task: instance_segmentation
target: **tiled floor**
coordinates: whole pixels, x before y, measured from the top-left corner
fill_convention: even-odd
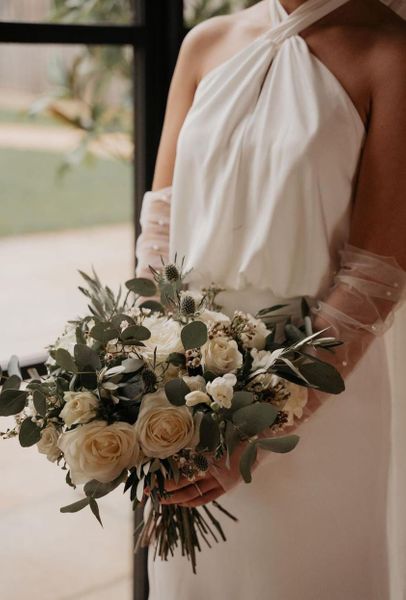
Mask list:
[[[129,497],[122,495],[122,488],[99,501],[104,530],[88,509],[76,514],[60,514],[59,508],[80,498],[80,491],[74,491],[65,484],[63,471],[40,455],[36,448],[22,449],[16,440],[0,440],[0,600],[129,600],[131,596],[132,544],[132,517]],[[0,294],[0,314],[8,315],[7,321],[2,323],[0,335],[1,359],[13,352],[23,355],[42,348],[54,339],[66,319],[74,317],[85,305],[76,287],[80,282],[76,268],[89,269],[89,265],[96,264],[102,280],[113,286],[131,276],[132,231],[130,225],[116,225],[85,230],[35,235],[0,240],[0,253],[3,265],[2,286],[8,294]],[[0,430],[4,431],[8,425],[5,419],[0,419]],[[61,258],[63,262],[64,281],[61,286]],[[26,285],[30,281],[28,296]]]
[[[15,440],[0,440],[0,469],[1,475],[0,496],[0,600],[111,600],[129,600],[131,595],[132,531],[132,518],[129,497],[122,494],[122,488],[99,501],[104,528],[100,526],[88,509],[76,514],[60,514],[59,507],[81,497],[80,491],[68,488],[64,482],[64,472],[38,454],[36,448],[22,449]]]

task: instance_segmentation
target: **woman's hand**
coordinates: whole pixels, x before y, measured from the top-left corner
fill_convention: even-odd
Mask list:
[[[182,476],[177,484],[174,480],[167,480],[165,484],[165,489],[172,495],[168,498],[160,500],[162,504],[178,504],[182,506],[195,507],[211,502],[226,492],[215,478],[209,472],[205,476],[200,477],[196,477],[194,482]]]
[[[241,455],[246,447],[247,442],[240,442],[236,447],[233,452],[230,459],[230,469],[226,465],[226,454],[219,460],[215,461],[213,468],[209,468],[205,475],[196,478],[192,481],[184,477],[180,478],[179,482],[176,484],[174,480],[167,480],[165,484],[165,488],[171,495],[169,498],[161,500],[162,504],[179,504],[183,506],[194,507],[200,506],[216,499],[237,484],[242,481],[239,465]],[[259,464],[257,460],[254,467]]]

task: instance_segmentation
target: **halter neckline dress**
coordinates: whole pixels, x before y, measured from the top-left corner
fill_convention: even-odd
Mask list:
[[[278,0],[268,0],[271,28],[201,79],[178,138],[172,189],[169,251],[170,259],[185,257],[184,270],[192,269],[186,277],[190,290],[214,282],[228,289],[216,297],[228,315],[238,308],[255,314],[258,309],[289,298],[294,303],[303,295],[319,297],[330,287],[340,248],[348,238],[355,178],[366,132],[359,114],[341,83],[310,51],[300,32],[348,0],[308,0],[289,15]],[[387,400],[389,382],[383,340],[376,339],[346,382],[346,392],[330,399],[297,431],[301,438],[296,450],[286,455],[270,454],[255,471],[252,484],[241,483],[221,497],[221,503],[240,519],[237,524],[218,514],[228,539],[198,553],[197,576],[180,552],[165,562],[149,553],[148,568],[151,600],[390,600],[389,566],[386,518],[390,439],[390,413]]]

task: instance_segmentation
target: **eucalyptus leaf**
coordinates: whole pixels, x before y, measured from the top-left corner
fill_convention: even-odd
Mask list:
[[[114,339],[119,337],[120,333],[118,329],[114,328],[107,324],[97,323],[90,331],[90,336],[100,342],[104,344]]]
[[[47,409],[47,403],[45,394],[43,393],[39,390],[34,390],[33,395],[33,401],[34,407],[37,412],[41,417],[45,417]]]
[[[185,396],[191,391],[188,386],[182,378],[175,378],[166,382],[164,389],[167,397],[170,403],[176,406],[181,406],[186,404]]]
[[[74,373],[78,371],[77,366],[73,358],[67,350],[63,348],[58,348],[55,353],[55,360],[57,364],[65,370]]]
[[[19,442],[22,447],[29,447],[34,445],[38,443],[41,438],[41,428],[39,428],[37,424],[32,421],[31,418],[26,418],[22,423],[20,427],[19,436]]]
[[[94,498],[95,497],[90,497],[89,500],[89,505],[92,512],[95,516],[98,521],[103,528],[103,524],[100,515],[99,508],[97,502]]]
[[[185,350],[200,347],[206,343],[208,335],[207,328],[206,324],[201,321],[192,321],[183,327],[181,331],[181,339]]]
[[[7,389],[9,390],[2,391],[0,395],[0,416],[8,416],[15,415],[21,412],[24,408],[27,400],[28,392],[23,390]]]
[[[201,420],[199,434],[199,443],[197,447],[197,451],[206,451],[210,452],[215,450],[218,445],[220,441],[220,432],[218,423],[213,419],[210,413],[205,413]]]
[[[86,483],[83,489],[86,496],[94,498],[100,498],[108,494],[118,487],[122,483],[126,480],[127,476],[127,470],[125,469],[117,478],[112,481],[107,483],[103,483],[96,480],[92,480]]]
[[[274,406],[268,403],[260,403],[258,402],[251,405],[243,407],[233,413],[232,419],[234,424],[247,436],[254,436],[273,424],[278,414],[278,409]]]
[[[72,504],[60,508],[60,512],[63,513],[75,513],[81,510],[87,506],[88,506],[90,502],[90,498],[86,497]]]
[[[260,448],[274,452],[281,453],[285,453],[289,452],[294,449],[299,441],[299,436],[295,435],[290,435],[282,437],[274,438],[265,438],[257,440],[256,443]]]
[[[12,376],[8,377],[2,386],[2,391],[9,389],[19,390],[21,384],[21,380],[19,376],[17,375],[10,375]]]
[[[256,445],[252,443],[248,443],[242,454],[240,458],[240,462],[239,466],[241,475],[246,483],[251,483],[252,479],[251,469],[254,464],[257,457],[257,449]]]
[[[74,355],[75,361],[81,371],[92,370],[100,370],[102,366],[101,361],[97,353],[91,348],[86,345],[80,344],[76,344],[74,347]]]
[[[239,390],[234,393],[232,400],[231,408],[232,412],[238,410],[243,407],[249,405],[253,403],[255,399],[254,393],[244,390]]]
[[[111,324],[114,329],[120,329],[121,323],[126,322],[131,325],[135,324],[135,323],[134,319],[130,316],[123,313],[122,313],[115,315],[111,320]]]
[[[240,435],[238,431],[231,421],[227,421],[225,430],[224,439],[229,456],[231,456],[235,448],[238,444],[240,440]]]
[[[157,291],[156,284],[151,279],[147,278],[133,278],[135,279],[127,280],[125,284],[128,289],[136,294],[146,297],[150,297],[156,295]]]
[[[184,354],[182,353],[176,352],[172,352],[174,353],[170,353],[166,360],[167,360],[167,362],[176,366],[183,367],[185,366],[186,362],[186,358]]]
[[[150,338],[151,334],[150,330],[143,326],[139,325],[131,325],[125,329],[121,332],[120,337],[123,341],[135,340],[140,341],[146,340]]]
[[[301,373],[305,376],[312,386],[317,388],[324,392],[334,394],[339,394],[345,390],[345,384],[343,378],[334,366],[328,363],[324,363],[317,361],[318,362],[309,363],[301,365]]]
[[[149,309],[153,312],[156,312],[165,313],[165,309],[163,305],[160,302],[152,300],[147,300],[139,304],[139,308],[144,308]]]

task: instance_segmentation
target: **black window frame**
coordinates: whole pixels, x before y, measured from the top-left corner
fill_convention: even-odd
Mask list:
[[[156,158],[163,122],[169,86],[182,40],[187,31],[184,24],[184,0],[133,0],[134,6],[135,22],[127,25],[103,24],[82,24],[15,22],[5,21],[0,22],[0,44],[105,45],[130,45],[133,49],[134,62],[133,75],[134,129],[134,169],[133,190],[134,246],[140,231],[139,221],[143,195],[152,185]],[[144,600],[148,599],[147,549],[143,549],[134,556],[133,581],[133,600]],[[22,364],[23,377],[28,377],[31,369],[36,368],[40,374],[45,372],[44,361],[46,357],[39,354],[37,364]],[[142,517],[141,508],[135,515],[135,526]],[[134,251],[134,269],[136,264]]]

